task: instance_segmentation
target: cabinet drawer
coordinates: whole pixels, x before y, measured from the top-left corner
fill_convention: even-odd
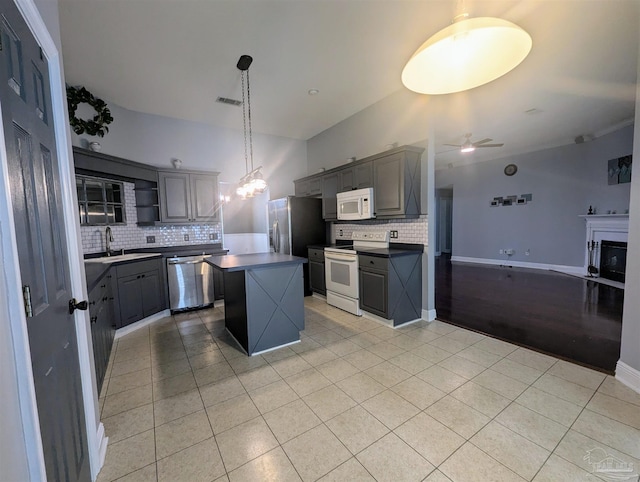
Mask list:
[[[374,269],[382,271],[389,271],[389,258],[384,258],[366,255],[359,255],[359,267],[362,269]]]
[[[134,262],[117,266],[117,277],[120,278],[134,275],[143,273],[149,271],[158,270],[161,262],[161,258],[153,259],[141,261]]]
[[[309,259],[312,259],[323,262],[324,260],[324,249],[308,248],[308,253]]]

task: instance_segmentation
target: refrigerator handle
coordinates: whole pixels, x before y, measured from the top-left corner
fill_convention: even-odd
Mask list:
[[[278,220],[277,219],[274,223],[273,228],[273,240],[274,252],[277,253],[280,251],[280,233]]]

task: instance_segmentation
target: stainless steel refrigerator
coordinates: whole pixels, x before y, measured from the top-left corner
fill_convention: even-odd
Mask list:
[[[322,200],[318,198],[312,198],[288,196],[283,198],[268,201],[269,234],[270,250],[274,252],[308,258],[307,246],[312,245],[319,245],[326,244],[328,239],[328,224],[322,219]],[[303,267],[304,275],[304,288],[305,296],[311,295],[308,263],[304,263]]]

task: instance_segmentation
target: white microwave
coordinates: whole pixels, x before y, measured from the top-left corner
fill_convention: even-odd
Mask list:
[[[374,209],[374,199],[373,188],[367,188],[344,192],[337,193],[337,220],[358,220],[375,218]]]

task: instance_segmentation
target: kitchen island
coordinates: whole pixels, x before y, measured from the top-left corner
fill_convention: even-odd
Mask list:
[[[276,253],[254,253],[256,254],[213,256],[205,258],[205,262],[222,271],[224,276],[225,296],[225,327],[241,346],[249,356],[300,341],[300,331],[304,330],[304,286],[302,265],[307,262],[306,258]]]

